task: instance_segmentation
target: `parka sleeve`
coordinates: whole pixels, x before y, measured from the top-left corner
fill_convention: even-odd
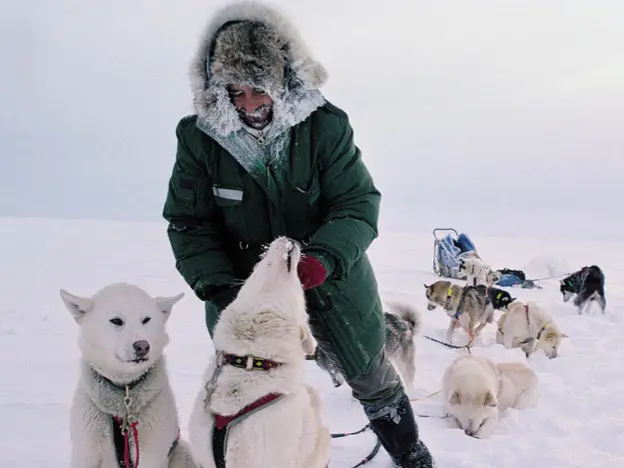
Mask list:
[[[162,216],[169,222],[167,229],[168,238],[175,258],[177,270],[199,298],[205,301],[211,288],[229,285],[235,282],[230,259],[224,249],[222,224],[216,215],[211,189],[212,184],[205,167],[188,145],[185,134],[193,125],[188,117],[180,121],[176,128],[177,142],[178,140],[176,159],[169,182],[167,194]]]
[[[354,143],[354,132],[346,117],[335,118],[330,134],[336,136],[328,140],[319,157],[321,162],[320,175],[320,196],[327,209],[322,225],[312,236],[306,252],[318,258],[328,270],[329,275],[337,279],[342,279],[369,247],[378,234],[378,219],[381,194],[376,188],[369,172],[361,158],[361,151]]]

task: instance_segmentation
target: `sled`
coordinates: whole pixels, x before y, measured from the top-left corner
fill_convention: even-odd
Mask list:
[[[460,262],[461,258],[472,253],[476,253],[476,249],[474,245],[467,235],[458,233],[454,228],[437,228],[433,230],[434,242],[433,265],[433,270],[436,275],[441,277],[465,280],[466,276],[460,272]]]

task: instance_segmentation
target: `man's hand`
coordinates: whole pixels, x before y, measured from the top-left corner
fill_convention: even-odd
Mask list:
[[[310,255],[302,257],[297,267],[298,276],[304,289],[310,289],[321,285],[325,280],[327,276],[327,271],[321,262],[314,257]]]

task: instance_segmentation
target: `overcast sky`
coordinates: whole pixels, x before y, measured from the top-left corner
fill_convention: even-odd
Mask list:
[[[541,231],[594,233],[597,225],[612,238],[624,235],[622,178],[624,163],[624,0],[549,0],[435,0],[284,0],[275,2],[296,22],[313,53],[331,73],[324,95],[350,115],[363,156],[384,195],[381,215],[390,225],[427,230],[444,223],[468,231],[537,233]],[[105,2],[27,0],[5,4],[0,19],[0,51],[3,63],[0,78],[0,216],[30,216],[159,220],[175,152],[175,124],[192,110],[187,70],[201,30],[211,13],[225,2],[213,0],[109,0]]]

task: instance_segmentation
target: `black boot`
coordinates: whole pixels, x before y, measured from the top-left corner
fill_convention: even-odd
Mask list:
[[[392,407],[389,413],[377,418],[370,420],[372,430],[377,435],[393,462],[400,468],[435,468],[435,464],[429,450],[419,438],[417,426],[408,396],[404,395],[398,404]]]

